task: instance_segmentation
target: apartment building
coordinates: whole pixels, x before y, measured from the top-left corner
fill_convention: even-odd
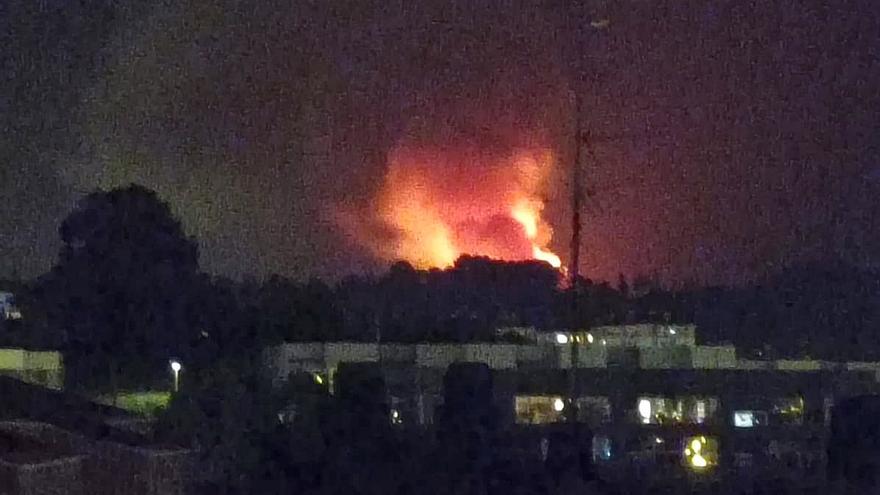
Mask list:
[[[384,372],[391,421],[403,428],[430,428],[443,396],[443,377],[451,362],[480,362],[493,370],[494,400],[502,422],[534,448],[533,455],[540,456],[539,442],[549,429],[562,428],[571,414],[594,431],[593,455],[598,464],[625,463],[631,470],[666,471],[673,466],[691,474],[715,472],[717,467],[751,473],[781,468],[820,475],[832,405],[841,398],[880,391],[880,363],[841,363],[811,360],[756,361],[739,358],[733,346],[698,346],[693,325],[650,325],[646,324],[561,332],[541,333],[525,328],[499,331],[500,337],[516,336],[515,343],[436,344],[290,343],[265,350],[265,368],[277,385],[297,373],[309,373],[333,391],[335,370],[344,362],[375,362]]]

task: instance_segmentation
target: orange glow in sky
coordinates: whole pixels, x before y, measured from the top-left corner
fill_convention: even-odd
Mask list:
[[[373,248],[385,259],[406,260],[418,268],[443,268],[451,266],[460,255],[469,254],[511,261],[535,259],[545,261],[557,268],[561,266],[561,259],[549,249],[553,231],[542,218],[544,204],[541,193],[553,165],[553,155],[547,150],[516,150],[504,156],[487,155],[474,150],[458,150],[439,148],[398,147],[391,155],[388,169],[378,197],[378,217],[395,234],[389,243]]]

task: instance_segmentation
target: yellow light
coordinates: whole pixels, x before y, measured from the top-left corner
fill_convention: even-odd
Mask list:
[[[690,447],[696,455],[699,455],[702,449],[702,442],[698,439],[694,439],[691,443]]]
[[[700,436],[700,442],[704,444],[707,443],[706,437],[704,436]]]
[[[707,466],[708,464],[705,458],[703,457],[699,454],[695,454],[691,459],[691,464],[695,467],[699,468],[703,468]]]
[[[690,457],[692,454],[692,452],[690,448],[688,447],[689,448],[685,448],[684,452],[686,456]]]
[[[323,385],[324,381],[322,377],[318,374],[315,374],[314,377],[315,380],[319,385]]]

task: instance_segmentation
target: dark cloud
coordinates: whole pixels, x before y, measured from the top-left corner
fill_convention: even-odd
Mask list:
[[[339,228],[333,207],[369,208],[382,181],[388,152],[402,136],[443,142],[437,135],[484,136],[545,132],[562,149],[571,114],[563,92],[571,86],[584,95],[584,119],[598,136],[587,177],[593,192],[586,221],[585,272],[613,280],[618,272],[658,272],[671,279],[740,280],[795,259],[833,254],[876,264],[877,190],[875,175],[880,73],[877,58],[880,7],[871,2],[615,2],[588,8],[548,6],[492,8],[482,2],[357,2],[244,2],[220,0],[144,6],[135,2],[30,2],[14,0],[0,8],[4,73],[1,96],[0,273],[36,274],[48,267],[57,250],[55,227],[81,191],[138,181],[161,192],[202,246],[202,263],[209,269],[238,276],[249,273],[332,276],[376,266],[375,260]],[[560,176],[547,205],[559,248],[565,247],[567,207],[565,178]],[[610,18],[606,30],[589,29],[589,19]]]

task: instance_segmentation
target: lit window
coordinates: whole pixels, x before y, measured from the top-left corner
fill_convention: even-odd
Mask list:
[[[553,406],[554,410],[558,412],[562,412],[565,408],[565,404],[563,400],[559,398],[555,398],[553,402]]]
[[[612,456],[612,447],[610,438],[605,435],[595,435],[592,440],[592,456],[594,461],[609,461]]]
[[[515,396],[515,402],[516,422],[520,424],[544,424],[559,423],[564,421],[564,417],[563,412],[565,408],[565,403],[562,397],[556,396]]]
[[[690,437],[685,439],[683,453],[683,459],[686,465],[691,468],[696,470],[700,470],[717,465],[719,449],[717,440],[711,437],[699,436],[697,437]]]
[[[651,423],[653,418],[652,411],[652,404],[650,399],[640,399],[638,405],[638,412],[642,423],[647,424]]]
[[[674,399],[659,397],[644,397],[639,399],[638,410],[640,421],[644,424],[703,424],[708,420],[715,417],[719,408],[719,402],[717,398],[704,398],[686,397]]]
[[[750,428],[762,426],[766,426],[768,424],[767,413],[763,411],[743,410],[734,411],[733,418],[734,426],[738,428]]]
[[[751,428],[755,426],[755,420],[753,411],[734,411],[734,426],[738,428]]]
[[[394,425],[401,425],[403,422],[400,412],[396,409],[392,409],[390,412],[391,422]]]
[[[803,423],[803,419],[805,406],[803,398],[799,397],[779,399],[774,401],[772,411],[773,416],[781,423],[799,425]]]

